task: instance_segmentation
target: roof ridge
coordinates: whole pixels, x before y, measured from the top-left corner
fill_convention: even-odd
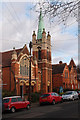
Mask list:
[[[51,64],[54,65],[59,65],[68,64],[66,63],[63,63],[59,64]]]
[[[8,50],[10,51],[1,52],[2,54],[5,53],[11,52],[15,50]],[[19,50],[24,48],[18,48],[20,49],[15,49],[16,51]]]

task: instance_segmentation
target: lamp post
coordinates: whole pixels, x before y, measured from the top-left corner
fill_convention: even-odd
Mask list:
[[[41,64],[41,95],[43,92],[43,87],[42,74],[42,62]],[[41,47],[40,46],[36,48],[38,48],[38,59],[41,60],[42,60],[41,57],[41,50],[40,52]]]
[[[29,64],[30,62],[29,67],[29,100],[31,104],[31,52],[32,44],[31,40],[29,44],[30,52],[30,59]]]

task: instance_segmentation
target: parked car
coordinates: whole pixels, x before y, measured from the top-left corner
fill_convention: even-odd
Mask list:
[[[39,104],[41,105],[47,103],[53,104],[54,105],[56,103],[64,101],[63,100],[61,96],[57,93],[53,92],[49,93],[46,93],[41,95],[39,99]]]
[[[79,99],[80,99],[80,91],[77,91]]]
[[[79,98],[78,95],[77,91],[69,91],[65,92],[62,96],[63,100],[73,100],[74,102],[74,100]]]
[[[17,109],[25,108],[28,109],[30,108],[30,102],[28,101],[22,101],[24,100],[20,97],[22,96],[13,96],[11,97],[7,97],[3,98],[3,103],[5,107],[5,110],[8,110],[14,113],[16,110]]]

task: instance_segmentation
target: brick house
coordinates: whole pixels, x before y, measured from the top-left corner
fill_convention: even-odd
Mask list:
[[[53,86],[53,90],[56,89],[58,93],[60,87],[63,87],[63,89],[69,89],[70,87],[69,74],[69,69],[66,63],[62,63],[62,61],[60,61],[59,64],[53,64],[52,67],[52,76]]]
[[[77,68],[77,76],[78,86],[79,91],[80,89],[80,67],[78,65]]]
[[[73,59],[72,58],[68,66],[69,68],[70,77],[70,81],[71,89],[78,89],[78,84],[77,75],[77,71],[75,63]]]

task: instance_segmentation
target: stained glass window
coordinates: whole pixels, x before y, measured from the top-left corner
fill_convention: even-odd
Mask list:
[[[20,62],[20,74],[25,76],[29,76],[29,61],[27,57],[23,57]]]

